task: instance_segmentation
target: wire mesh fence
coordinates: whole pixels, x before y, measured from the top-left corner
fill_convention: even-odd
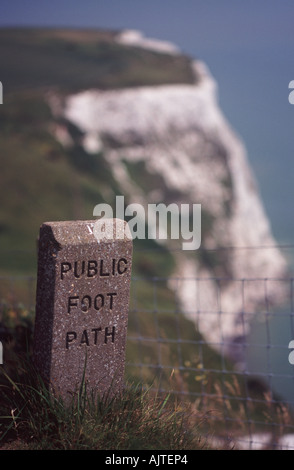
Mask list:
[[[129,362],[127,370],[140,372],[140,380],[149,380],[162,391],[187,397],[195,403],[197,410],[209,416],[209,422],[220,441],[225,445],[251,449],[265,447],[277,448],[294,446],[294,434],[292,414],[294,403],[294,375],[289,353],[289,343],[293,337],[293,279],[196,279],[172,279],[173,288],[168,298],[164,286],[171,285],[171,279],[155,278],[149,280],[134,279],[130,313],[130,322],[128,343],[131,357],[137,360]],[[196,299],[187,313],[181,307],[177,291],[183,288],[183,283],[189,283],[190,289],[194,289]],[[229,284],[234,287],[234,305],[239,304],[239,310],[225,309],[222,304],[222,294]],[[210,309],[202,310],[201,291],[206,282],[213,282],[215,289],[209,293],[216,297],[209,302]],[[259,303],[258,311],[251,310],[251,303],[247,301],[252,289],[259,289],[259,296],[263,301]],[[283,297],[277,305],[272,302],[272,292],[277,293],[277,286]],[[149,304],[144,303],[141,292],[149,292]],[[206,319],[209,328],[204,328]]]
[[[294,449],[294,373],[289,344],[294,337],[294,279],[256,279],[186,278],[132,277],[126,359],[126,376],[129,381],[140,381],[152,389],[170,394],[177,399],[189,400],[198,416],[202,434],[215,446],[224,448],[257,449],[264,448],[277,449],[284,448]],[[1,314],[9,309],[12,317],[20,311],[26,315],[34,310],[36,278],[27,276],[0,277]],[[188,307],[182,303],[179,293],[185,286],[194,293],[195,300]],[[222,302],[223,294],[229,284],[233,291],[234,305],[238,305],[238,311]],[[214,290],[210,290],[210,301],[202,304],[202,291],[206,292],[205,283],[213,283]],[[253,309],[250,301],[252,289],[259,292],[260,302],[257,309]],[[281,295],[278,303],[272,302],[272,293],[277,294],[277,286]]]

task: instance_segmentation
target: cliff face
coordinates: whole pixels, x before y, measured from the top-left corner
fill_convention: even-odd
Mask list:
[[[170,281],[170,286],[176,290],[179,302],[184,313],[193,320],[206,340],[238,359],[238,345],[248,332],[249,324],[243,313],[258,311],[264,298],[264,292],[254,283],[246,288],[246,300],[242,294],[241,283],[235,279],[283,277],[287,269],[285,261],[275,245],[243,144],[226,121],[217,103],[217,86],[202,62],[194,61],[192,65],[195,76],[195,84],[148,86],[110,90],[87,90],[64,98],[62,104],[50,101],[55,113],[82,131],[81,142],[87,153],[99,155],[109,163],[114,177],[128,201],[140,203],[145,206],[150,202],[202,204],[202,240],[201,249],[191,253],[180,249],[173,251],[176,261],[175,275],[181,279],[176,284]],[[56,133],[65,145],[75,145],[67,129],[58,127]],[[273,300],[277,301],[283,293],[278,288],[272,289]],[[229,251],[222,247],[239,247]],[[221,325],[218,318],[220,310],[222,315]],[[171,48],[170,53],[179,53]],[[219,287],[221,283],[221,305]],[[273,247],[258,249],[253,247]]]

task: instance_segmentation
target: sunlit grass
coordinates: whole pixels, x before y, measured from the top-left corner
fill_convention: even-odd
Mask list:
[[[168,449],[170,450],[204,448],[205,442],[197,432],[197,426],[192,425],[190,421],[189,405],[175,403],[168,395],[155,394],[139,385],[134,386],[127,384],[122,392],[114,396],[110,393],[100,396],[92,390],[88,390],[83,382],[69,404],[65,403],[61,397],[55,396],[49,391],[36,371],[27,363],[19,364],[17,379],[12,379],[2,370],[5,381],[1,386],[0,415],[0,448],[11,448],[15,442],[19,448],[34,449],[62,449],[67,450],[98,449],[135,450]]]

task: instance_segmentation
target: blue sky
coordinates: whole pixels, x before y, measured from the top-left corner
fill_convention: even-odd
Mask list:
[[[272,45],[284,45],[294,39],[293,26],[294,5],[292,0],[222,0],[148,0],[86,0],[82,1],[70,0],[1,0],[1,6],[0,25],[21,25],[62,26],[122,28],[138,28],[144,30],[147,34],[172,40],[190,52],[197,52],[198,46],[207,50],[230,50],[242,48],[246,49],[268,47]]]
[[[20,25],[39,26],[85,27],[115,29],[131,28],[143,31],[147,36],[174,42],[187,54],[205,61],[219,84],[219,101],[223,112],[245,143],[274,232],[280,242],[294,242],[294,211],[291,206],[294,199],[294,186],[292,182],[294,171],[294,106],[288,103],[288,84],[294,77],[294,0],[110,0],[85,0],[80,2],[67,0],[1,0],[0,13],[0,26],[16,26]]]

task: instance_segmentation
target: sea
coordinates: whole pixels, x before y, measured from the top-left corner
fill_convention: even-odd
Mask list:
[[[289,102],[290,89],[289,84],[294,78],[293,55],[293,44],[287,48],[278,46],[262,51],[243,50],[241,55],[236,50],[217,54],[206,52],[205,61],[218,84],[218,96],[219,104],[229,123],[242,140],[247,150],[248,159],[255,177],[259,192],[275,238],[289,264],[290,276],[294,275],[294,118],[294,105]],[[294,299],[289,298],[285,305],[278,306],[275,311],[258,317],[252,324],[247,353],[247,371],[252,375],[267,383],[276,395],[284,400],[294,408],[294,366],[290,362],[289,356],[292,350],[287,346],[294,337]]]

